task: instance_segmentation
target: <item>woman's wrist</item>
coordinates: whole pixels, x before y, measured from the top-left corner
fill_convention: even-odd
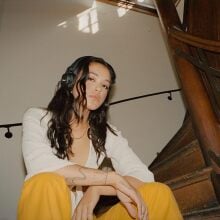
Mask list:
[[[110,186],[89,186],[88,189],[89,190],[93,191],[100,196],[102,195],[111,196],[116,195],[116,191],[114,187]]]
[[[102,191],[101,186],[89,186],[87,190],[88,191],[92,191],[99,195],[99,196],[102,195]]]
[[[115,187],[116,184],[119,176],[116,172],[112,171],[108,172],[107,171],[105,181],[105,185],[110,185],[114,187]]]
[[[107,185],[105,186],[91,186],[87,189],[90,190],[95,191],[99,196],[103,195],[110,196],[116,195],[116,191],[114,187]]]

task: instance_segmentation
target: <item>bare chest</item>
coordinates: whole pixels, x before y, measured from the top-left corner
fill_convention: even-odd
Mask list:
[[[82,166],[84,166],[85,165],[87,161],[89,156],[90,146],[90,141],[88,137],[86,136],[80,139],[74,139],[73,143],[71,147],[73,154],[73,155],[69,157],[69,160],[78,164]]]

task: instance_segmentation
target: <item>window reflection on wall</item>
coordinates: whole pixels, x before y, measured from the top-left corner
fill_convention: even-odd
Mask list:
[[[118,17],[123,17],[132,7],[132,5],[127,5],[124,3],[120,2],[116,5],[118,5],[117,14],[118,12]]]
[[[94,34],[98,32],[99,31],[99,27],[97,10],[96,1],[94,1],[91,8],[87,9],[82,12],[78,14],[73,18],[63,21],[56,26],[59,27],[66,28],[70,26],[70,25],[74,25],[74,21],[76,17],[78,24],[78,30],[84,33],[89,33]]]
[[[98,32],[99,30],[98,17],[97,12],[97,8],[95,0],[91,8],[88,9],[77,15],[78,21],[78,30],[83,32],[86,33],[90,33],[94,34]]]

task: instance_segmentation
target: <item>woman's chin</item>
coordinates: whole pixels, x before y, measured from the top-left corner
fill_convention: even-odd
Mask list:
[[[98,109],[100,106],[101,105],[96,105],[92,104],[94,105],[88,105],[87,103],[87,108],[89,111],[93,111]]]

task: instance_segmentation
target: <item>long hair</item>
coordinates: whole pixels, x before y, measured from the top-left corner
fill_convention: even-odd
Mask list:
[[[63,74],[62,79],[58,82],[55,93],[47,108],[47,113],[51,113],[51,118],[48,123],[47,135],[52,147],[56,150],[56,156],[63,159],[69,159],[69,153],[71,153],[71,147],[74,141],[74,140],[71,134],[72,130],[70,124],[73,114],[78,123],[84,118],[80,113],[80,108],[86,108],[86,88],[85,84],[88,77],[89,69],[89,65],[92,63],[98,63],[104,65],[109,71],[111,79],[111,85],[115,83],[115,79],[116,77],[115,72],[111,65],[107,63],[104,59],[96,57],[90,56],[85,56],[77,59],[72,65],[67,68],[65,73]],[[91,111],[89,115],[88,122],[90,127],[87,133],[87,135],[91,140],[95,150],[97,154],[97,162],[102,152],[106,155],[105,144],[107,129],[108,129],[115,134],[113,129],[108,125],[107,120],[107,114],[109,97],[109,93],[112,87],[110,86],[107,97],[102,105],[98,109]],[[75,98],[72,93],[74,85],[77,90],[78,96]]]

